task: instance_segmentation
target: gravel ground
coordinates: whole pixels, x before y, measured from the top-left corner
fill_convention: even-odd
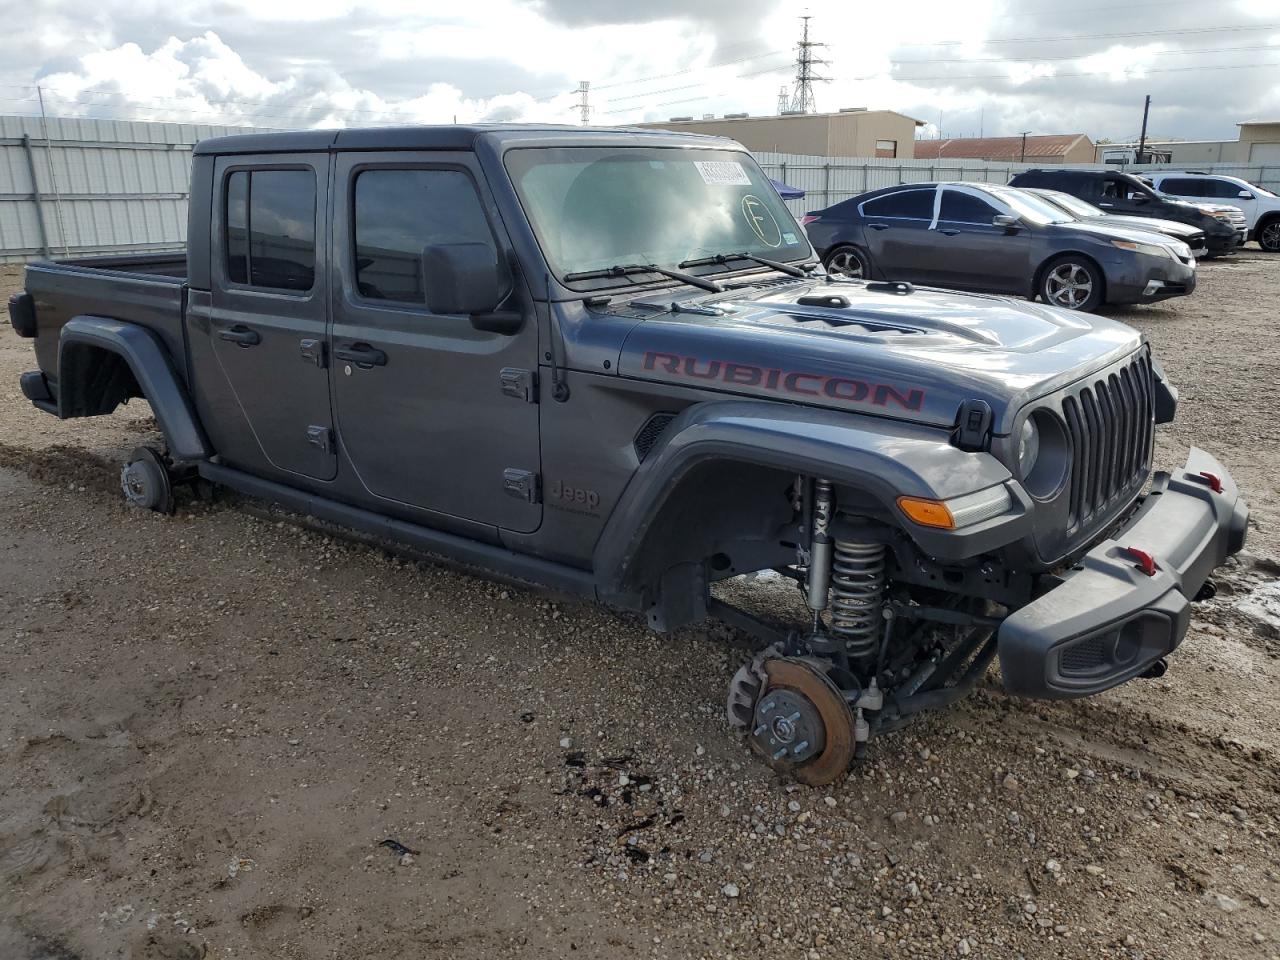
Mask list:
[[[873,744],[869,759],[841,783],[819,791],[781,784],[729,733],[721,711],[726,684],[746,652],[721,628],[657,638],[636,620],[399,558],[326,535],[243,500],[183,501],[173,518],[124,510],[116,488],[119,456],[155,432],[144,404],[116,417],[60,423],[30,408],[17,391],[17,373],[32,367],[29,345],[0,330],[0,842],[0,957],[5,960],[582,957],[728,958],[947,957],[1179,958],[1280,956],[1280,707],[1273,692],[1280,677],[1280,519],[1277,514],[1280,354],[1274,300],[1280,261],[1254,252],[1204,267],[1195,297],[1121,314],[1149,334],[1183,397],[1178,423],[1162,432],[1159,451],[1166,464],[1195,441],[1228,462],[1255,510],[1249,555],[1225,573],[1219,598],[1198,608],[1191,633],[1163,680],[1134,683],[1087,702],[1038,703],[1004,697],[995,674],[965,703]],[[772,583],[733,586],[759,605],[790,602]]]

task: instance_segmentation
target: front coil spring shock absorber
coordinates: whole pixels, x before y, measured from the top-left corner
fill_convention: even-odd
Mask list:
[[[829,534],[829,527],[834,509],[832,484],[826,479],[816,479],[814,486],[812,527],[807,585],[807,603],[813,615],[812,629],[816,635],[820,632],[822,611],[828,607],[828,593],[832,559],[832,540]]]
[[[876,656],[884,625],[882,613],[886,583],[886,544],[838,540],[834,540],[834,559],[831,577],[831,633],[845,642],[847,652],[852,660],[870,659]]]

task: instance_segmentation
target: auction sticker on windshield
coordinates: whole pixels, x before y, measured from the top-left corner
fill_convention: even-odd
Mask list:
[[[744,168],[740,163],[733,161],[699,161],[693,161],[705,183],[709,185],[740,186],[749,186],[751,182]]]

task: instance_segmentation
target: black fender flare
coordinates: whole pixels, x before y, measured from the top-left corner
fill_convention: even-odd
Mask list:
[[[154,333],[139,325],[101,316],[79,315],[69,320],[61,329],[59,341],[59,381],[75,370],[75,360],[67,361],[77,347],[88,346],[118,355],[126,362],[145,398],[150,404],[173,458],[180,461],[199,461],[209,459],[212,451],[186,390],[179,378],[165,347]],[[65,419],[83,415],[67,408],[65,385],[59,392],[59,417]]]
[[[695,404],[676,418],[638,468],[608,520],[595,549],[594,566],[603,596],[621,596],[635,592],[632,564],[663,510],[692,470],[713,459],[771,467],[790,473],[826,478],[867,492],[893,513],[900,495],[945,500],[1008,482],[1015,506],[1008,514],[956,532],[914,527],[910,535],[927,554],[944,559],[960,559],[1003,546],[1030,534],[1030,500],[1003,465],[990,454],[965,452],[950,444],[946,431],[893,420],[771,401],[727,400]]]

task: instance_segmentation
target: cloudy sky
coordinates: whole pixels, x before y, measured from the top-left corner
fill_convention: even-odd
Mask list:
[[[34,113],[38,83],[50,114],[294,127],[486,120],[578,121],[577,81],[591,81],[592,123],[616,124],[686,115],[776,112],[780,87],[792,85],[800,14],[810,13],[814,38],[827,43],[816,102],[820,111],[850,106],[895,109],[929,122],[922,135],[952,135],[1077,132],[1119,140],[1137,137],[1144,94],[1153,95],[1152,134],[1197,139],[1234,139],[1238,120],[1280,116],[1280,0],[1073,0],[909,0],[900,4],[817,0],[474,0],[387,0],[368,7],[343,0],[43,0],[33,5],[0,0],[11,8],[0,43],[0,114]]]

